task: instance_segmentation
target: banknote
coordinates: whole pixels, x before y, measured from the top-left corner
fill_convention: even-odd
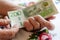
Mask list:
[[[11,26],[13,27],[15,25],[19,25],[19,28],[22,28],[23,27],[23,23],[26,19],[24,14],[22,10],[17,10],[13,11],[9,11],[8,13],[8,16],[11,21]]]
[[[28,17],[36,15],[40,15],[45,18],[55,14],[58,12],[52,0],[43,0],[41,1],[36,4],[31,6],[24,9],[23,10],[25,16]]]
[[[37,15],[40,15],[44,18],[46,18],[55,14],[57,14],[58,11],[57,10],[52,0],[44,0],[40,1],[33,5],[19,10],[11,11],[8,12],[8,15],[11,21],[11,24],[12,26],[16,24],[20,25],[20,29],[21,27],[22,29],[23,25],[24,20],[25,20],[29,17]]]

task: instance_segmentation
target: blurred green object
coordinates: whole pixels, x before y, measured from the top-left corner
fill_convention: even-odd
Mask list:
[[[40,34],[45,33],[49,34],[49,33],[48,29],[44,27],[45,28],[43,28],[39,30],[35,30],[37,31],[33,32],[33,34],[31,34],[29,39],[27,40],[38,40],[38,36],[39,38]]]

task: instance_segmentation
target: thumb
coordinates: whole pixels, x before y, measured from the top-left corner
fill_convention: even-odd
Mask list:
[[[10,21],[6,15],[4,18],[5,19],[0,19],[0,26],[4,26],[9,24],[10,22]]]
[[[9,24],[10,22],[10,20],[2,19],[0,19],[0,26],[4,26]]]
[[[56,27],[53,25],[54,24],[48,21],[47,22],[46,20],[45,25],[49,30],[52,30]]]
[[[16,34],[19,30],[19,25],[15,24],[17,25],[15,25],[12,27],[10,28],[15,31]]]

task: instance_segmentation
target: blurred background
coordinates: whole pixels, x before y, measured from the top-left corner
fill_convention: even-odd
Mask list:
[[[55,25],[55,29],[52,31],[49,32],[53,35],[53,40],[60,40],[60,0],[53,0],[54,3],[58,11],[58,14],[54,15],[57,17],[53,20],[50,21]],[[23,5],[21,6],[29,5],[27,4],[31,1],[33,1],[37,2],[37,0],[7,0],[7,1],[12,3],[16,5]]]

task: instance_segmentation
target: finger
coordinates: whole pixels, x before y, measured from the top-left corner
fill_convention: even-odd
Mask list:
[[[18,26],[19,27],[18,25],[14,25],[14,26],[8,29],[6,29],[0,30],[0,34],[1,32],[3,36],[0,38],[5,38],[10,39],[14,37],[15,37],[16,34],[19,30]],[[4,34],[5,34],[5,35],[4,36]]]
[[[10,19],[6,16],[3,18],[8,19]]]
[[[10,20],[7,16],[3,17],[10,22]]]
[[[30,17],[29,20],[30,22],[33,26],[34,30],[35,30],[40,28],[40,24],[32,17]]]
[[[39,15],[35,16],[34,17],[37,22],[39,22],[40,26],[41,29],[41,25],[43,27],[46,25],[44,25],[46,20],[41,16]]]
[[[27,20],[24,22],[24,25],[27,31],[32,31],[33,29],[33,27],[31,23]]]
[[[0,19],[0,26],[4,26],[9,24],[11,22],[8,20],[4,19]]]
[[[56,18],[55,16],[51,16],[47,18],[44,18],[49,21],[50,20],[52,20]]]
[[[6,25],[6,28],[9,29],[10,29],[10,24]]]
[[[2,38],[6,39],[4,38],[9,39],[10,39],[16,36],[14,35],[18,32],[19,28],[10,28],[12,29],[0,29],[0,37],[1,35],[0,39]],[[17,25],[15,26],[17,27]]]
[[[53,24],[48,21],[47,21],[42,17],[38,15],[38,16],[33,17],[40,23],[42,28],[45,27],[46,27],[50,30],[53,30],[54,28]]]
[[[45,25],[49,30],[53,30],[55,27],[51,22],[47,21],[46,20]]]

